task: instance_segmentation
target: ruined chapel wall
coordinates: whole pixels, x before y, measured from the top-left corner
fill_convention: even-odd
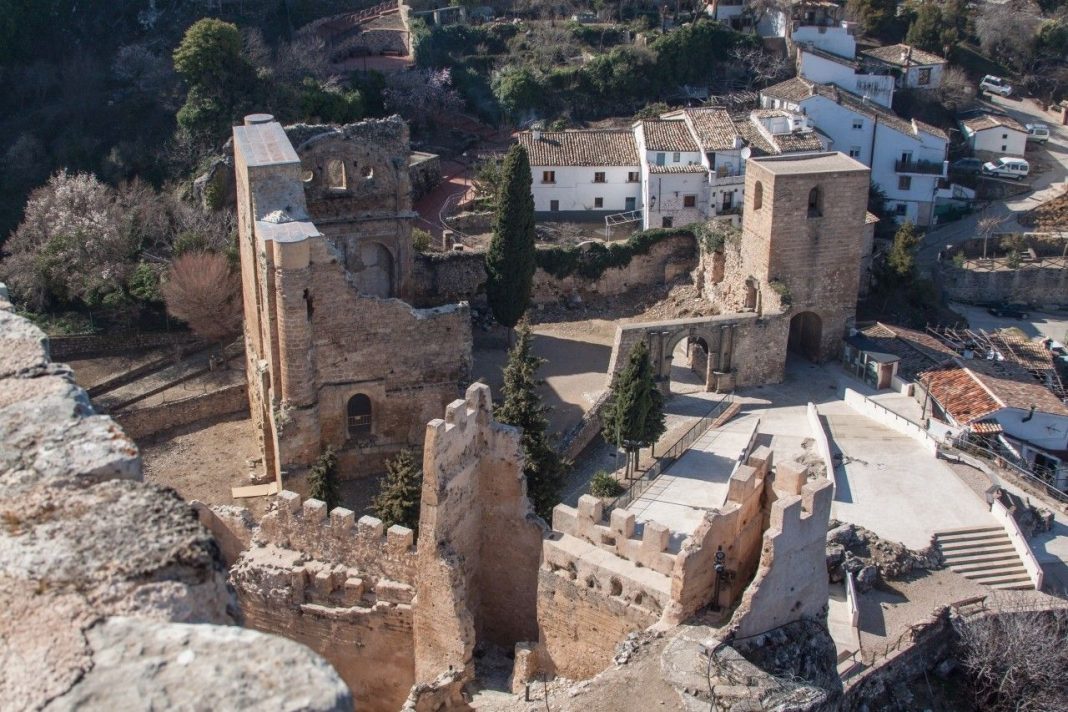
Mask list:
[[[776,486],[778,499],[771,505],[770,524],[763,537],[759,569],[732,617],[731,624],[739,636],[755,635],[804,617],[820,618],[826,615],[828,584],[826,573],[826,535],[834,489],[833,483],[825,478],[806,481],[805,471],[792,464],[784,463],[777,466],[776,483],[791,483],[786,491]]]
[[[759,561],[765,514],[765,487],[772,467],[772,452],[764,445],[754,451],[745,465],[740,465],[730,477],[725,505],[716,511],[708,512],[692,536],[684,543],[672,575],[672,607],[668,619],[678,624],[704,606],[713,602],[716,580],[714,564],[717,547],[722,546],[726,557],[724,562],[727,569],[735,574],[732,580],[720,583],[720,605],[729,606],[741,595],[756,570]]]

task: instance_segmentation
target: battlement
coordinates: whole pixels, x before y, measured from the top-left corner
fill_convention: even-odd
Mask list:
[[[437,433],[449,433],[456,437],[458,428],[460,434],[464,434],[471,438],[475,436],[477,427],[487,425],[492,417],[492,398],[489,386],[481,383],[473,383],[468,388],[463,399],[458,399],[447,405],[445,419],[434,419],[428,423],[428,430]]]
[[[664,575],[670,575],[675,563],[675,554],[669,550],[673,540],[678,540],[667,526],[654,522],[637,522],[634,513],[624,509],[613,509],[606,527],[604,522],[603,503],[599,498],[584,494],[579,500],[577,509],[561,504],[553,509],[553,529],[565,535],[572,536]]]
[[[776,485],[782,477],[792,493],[782,497],[774,502],[771,507],[769,529],[781,532],[800,532],[802,527],[810,527],[809,521],[814,517],[827,522],[833,497],[833,483],[824,478],[808,482],[806,470],[792,466],[780,465],[776,473]]]
[[[253,538],[253,543],[261,546],[270,545],[299,552],[308,558],[333,567],[352,568],[362,577],[374,580],[385,578],[410,584],[414,582],[415,560],[414,531],[406,527],[395,525],[386,530],[382,521],[374,517],[364,516],[357,520],[353,511],[339,506],[328,513],[324,502],[316,499],[303,500],[298,493],[283,491],[278,495],[274,509],[265,515]]]

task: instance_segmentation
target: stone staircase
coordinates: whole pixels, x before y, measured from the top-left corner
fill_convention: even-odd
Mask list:
[[[965,577],[996,589],[1033,590],[1033,584],[1024,565],[1003,528],[996,527],[972,527],[943,531],[935,534],[935,542],[942,552],[947,567]]]

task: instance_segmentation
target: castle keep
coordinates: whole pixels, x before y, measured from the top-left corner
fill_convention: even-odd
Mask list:
[[[408,128],[397,118],[364,122],[342,128],[298,126],[287,132],[269,116],[255,114],[233,130],[250,409],[264,455],[265,478],[279,482],[308,468],[328,445],[337,451],[343,477],[358,477],[380,471],[383,460],[407,446],[422,443],[424,425],[458,394],[470,375],[470,318],[465,304],[418,310],[400,299],[410,291],[412,214],[407,160]]]

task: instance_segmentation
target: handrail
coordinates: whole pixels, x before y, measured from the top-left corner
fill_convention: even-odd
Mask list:
[[[991,506],[991,512],[1001,523],[1013,547],[1020,558],[1036,591],[1042,591],[1044,580],[1044,572],[1016,521],[1002,501],[996,496]]]
[[[625,508],[644,493],[661,474],[672,464],[698,439],[709,429],[717,416],[724,412],[733,399],[732,394],[728,394],[716,402],[715,406],[692,426],[663,454],[656,458],[656,462],[637,479],[625,493],[615,498],[605,506],[604,511],[606,515],[616,508]]]
[[[961,455],[970,455],[979,459],[988,461],[996,468],[1009,474],[1020,478],[1027,484],[1037,488],[1046,495],[1054,499],[1063,505],[1068,505],[1068,493],[1061,491],[1054,486],[1006,459],[1003,455],[971,442],[958,442],[954,444],[943,444],[938,451],[948,453],[955,458]]]

